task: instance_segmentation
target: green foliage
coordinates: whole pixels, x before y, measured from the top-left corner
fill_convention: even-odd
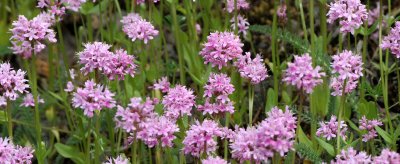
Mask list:
[[[325,149],[328,154],[332,156],[335,156],[335,151],[334,147],[330,144],[319,138],[316,138],[316,139],[321,147]]]
[[[67,158],[71,159],[73,161],[78,164],[84,164],[84,154],[79,151],[78,149],[68,145],[65,145],[61,143],[56,143],[55,146],[56,149],[59,154],[64,157]]]
[[[314,163],[319,164],[317,163],[321,163],[324,161],[320,158],[320,154],[317,152],[311,147],[307,145],[302,143],[299,143],[295,145],[296,152],[300,154],[303,158],[307,159]]]

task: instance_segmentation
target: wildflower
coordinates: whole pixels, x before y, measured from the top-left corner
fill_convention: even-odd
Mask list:
[[[157,146],[159,144],[163,147],[172,147],[173,145],[173,140],[177,137],[173,134],[179,131],[179,129],[174,120],[171,119],[167,117],[161,116],[162,117],[157,116],[152,118],[147,118],[144,122],[140,124],[140,126],[142,130],[138,132],[137,137],[137,138],[142,140],[145,144],[151,147]]]
[[[24,163],[29,164],[33,163],[31,161],[33,157],[33,153],[34,151],[32,148],[28,147],[23,147],[18,145],[14,145],[8,138],[0,138],[0,161],[3,163]]]
[[[36,7],[43,8],[48,8],[48,10],[52,15],[60,17],[64,15],[65,14],[65,10],[66,8],[63,3],[65,2],[69,4],[68,2],[69,2],[68,0],[64,1],[65,0],[38,0],[38,6]],[[69,9],[71,8],[69,7],[68,7]]]
[[[52,23],[49,23],[49,20],[45,20],[43,16],[39,15],[31,20],[28,20],[25,16],[19,15],[18,20],[13,22],[12,25],[13,26],[11,30],[12,36],[10,39],[12,44],[11,50],[13,50],[13,53],[20,55],[26,59],[31,57],[33,52],[38,53],[42,51],[46,47],[42,42],[48,41],[54,43],[57,41],[55,37],[55,32],[50,28]]]
[[[227,164],[229,163],[225,160],[217,156],[218,157],[213,157],[211,156],[206,159],[203,159],[202,162],[202,164]]]
[[[239,56],[237,61],[234,64],[238,69],[240,73],[241,77],[249,79],[252,84],[257,84],[264,80],[268,77],[267,73],[267,69],[263,63],[263,60],[259,54],[257,54],[255,58],[251,60],[251,56],[250,52],[246,52],[246,55]]]
[[[366,130],[367,132],[367,134],[364,134],[363,137],[362,141],[366,142],[376,137],[377,135],[377,133],[375,129],[376,126],[381,126],[383,125],[382,122],[381,122],[377,120],[367,120],[365,116],[363,116],[359,121],[359,129],[362,130]]]
[[[199,157],[204,153],[209,154],[213,152],[217,149],[217,144],[216,137],[223,137],[224,135],[223,131],[221,129],[215,121],[208,120],[206,119],[201,124],[198,120],[194,125],[191,125],[190,129],[186,132],[186,136],[183,141],[184,146],[183,150],[185,154],[191,154],[192,156]]]
[[[170,90],[170,84],[167,78],[168,77],[163,77],[156,82],[158,83],[153,84],[153,89],[160,90],[162,90],[160,91],[164,93],[168,92],[169,88]]]
[[[383,149],[380,155],[373,158],[373,162],[371,163],[388,164],[395,164],[399,162],[400,160],[400,154],[394,151],[389,151],[391,150],[386,148],[384,149]]]
[[[195,101],[194,102],[195,97],[192,90],[188,89],[184,86],[178,85],[174,87],[176,88],[171,88],[169,89],[167,94],[163,98],[162,104],[164,105],[165,112],[164,114],[168,117],[175,119],[176,119],[180,116],[187,115],[191,115],[191,110],[194,105]]]
[[[203,44],[204,48],[201,50],[200,54],[204,59],[205,60],[204,64],[211,63],[213,67],[217,65],[220,70],[223,66],[226,66],[228,61],[230,61],[241,56],[242,52],[243,42],[242,44],[239,38],[239,37],[235,35],[231,32],[215,32],[210,34],[207,38],[208,39],[207,43]]]
[[[116,50],[114,55],[112,55],[110,60],[111,64],[111,72],[105,72],[109,79],[113,80],[115,76],[117,76],[119,80],[123,80],[125,76],[125,75],[129,75],[132,77],[134,77],[136,67],[137,67],[135,63],[134,64],[134,59],[135,57],[131,55],[128,55],[126,50],[121,49],[117,49],[119,50]]]
[[[231,142],[230,146],[232,154],[232,158],[238,159],[242,164],[245,161],[252,161],[258,163],[266,159],[265,154],[273,153],[272,151],[267,148],[261,147],[258,141],[258,133],[259,133],[255,127],[248,127],[247,130],[243,128],[238,129],[231,140]]]
[[[195,27],[196,29],[197,34],[201,34],[202,30],[201,26],[199,25],[201,24],[196,23]]]
[[[212,73],[209,78],[208,82],[204,87],[205,91],[203,97],[206,97],[205,104],[203,105],[199,105],[198,108],[199,111],[203,111],[203,114],[217,114],[226,112],[233,113],[234,109],[233,104],[228,97],[229,95],[233,93],[234,89],[234,87],[230,82],[231,79],[225,74],[216,74]]]
[[[237,18],[237,25],[236,25],[236,20],[235,17],[230,20],[231,24],[231,29],[234,30],[235,30],[236,26],[239,27],[238,28],[238,32],[243,34],[245,36],[247,33],[248,28],[249,30],[249,25],[250,25],[248,21],[247,22],[247,18],[245,18],[241,15],[238,15]]]
[[[145,0],[136,0],[137,5],[138,4],[145,3]],[[160,1],[161,0],[148,0],[149,2],[153,1],[153,3],[156,3]]]
[[[130,164],[129,159],[128,159],[125,157],[120,155],[115,158],[109,157],[107,161],[104,163],[102,164]]]
[[[33,95],[30,93],[29,93],[24,97],[23,102],[20,106],[29,107],[33,107],[35,106],[34,99]],[[42,103],[43,105],[44,101],[44,100],[40,98],[39,94],[37,98],[38,103]]]
[[[341,20],[339,22],[341,26],[340,31],[346,33],[350,32],[354,33],[355,29],[358,29],[363,23],[363,21],[368,19],[368,14],[365,5],[361,4],[360,0],[336,0],[330,4],[330,9],[327,15],[328,17],[328,23],[332,23],[337,19]]]
[[[331,64],[333,74],[337,74],[337,76],[332,77],[331,81],[331,85],[330,86],[335,90],[332,93],[333,96],[340,96],[342,95],[343,85],[346,80],[346,84],[345,93],[349,93],[353,91],[357,86],[358,82],[358,80],[362,75],[363,77],[362,68],[362,64],[363,66],[362,60],[360,55],[354,54],[350,51],[345,50],[343,52],[333,56],[333,60],[334,60]]]
[[[66,8],[71,10],[75,12],[78,12],[80,7],[81,7],[82,4],[86,2],[86,0],[65,0]]]
[[[277,12],[277,16],[278,16],[280,20],[286,21],[287,19],[287,17],[286,12],[287,8],[286,4],[280,4],[282,5],[278,6]]]
[[[379,20],[380,15],[380,11],[381,7],[379,2],[377,2],[376,5],[377,5],[376,8],[372,9],[373,10],[368,11],[368,25],[370,26],[374,24],[375,22],[375,21]],[[385,7],[382,8],[385,9]],[[382,21],[384,21],[383,19]]]
[[[341,121],[339,125],[338,125],[337,118],[337,117],[333,115],[330,120],[329,122],[320,122],[320,128],[317,129],[316,135],[320,137],[322,136],[328,140],[330,140],[337,137],[336,135],[337,133],[338,127],[339,126],[340,130],[339,136],[340,135],[343,139],[347,139],[346,138],[345,132],[347,131],[347,126],[344,121]]]
[[[112,70],[112,64],[114,63],[110,62],[110,60],[113,55],[113,53],[109,50],[112,46],[101,42],[95,42],[93,43],[88,43],[84,45],[84,50],[80,52],[78,52],[79,59],[79,63],[83,65],[82,69],[81,70],[85,76],[86,75],[91,72],[92,72],[96,69],[104,73],[105,74],[111,74]]]
[[[17,71],[12,68],[9,63],[3,63],[1,64],[0,65],[0,106],[5,105],[7,100],[12,100],[12,101],[16,100],[19,96],[19,94],[26,92],[26,89],[30,87],[26,84],[27,80],[23,77],[25,76],[25,72],[21,70],[17,70]]]
[[[136,39],[143,40],[146,45],[148,41],[153,39],[159,33],[150,22],[148,22],[144,19],[138,14],[134,13],[131,13],[126,16],[125,15],[121,21],[123,25],[123,30],[128,36],[128,37],[132,39],[132,41],[135,41]]]
[[[249,7],[249,3],[245,0],[236,0],[236,8],[237,10],[244,9],[248,9]],[[235,0],[227,0],[226,9],[229,13],[232,13],[235,9]]]
[[[74,69],[70,69],[69,72],[71,79],[73,79],[74,80],[76,76],[75,71]]]
[[[67,87],[63,90],[66,92],[72,92],[74,90],[74,86],[72,82],[70,81],[68,81],[67,83]]]
[[[318,85],[322,83],[323,83],[322,77],[325,76],[325,72],[320,72],[322,67],[316,66],[315,69],[312,65],[312,58],[308,55],[310,54],[306,53],[301,56],[294,55],[295,59],[293,63],[291,62],[288,63],[288,67],[285,71],[285,76],[282,80],[289,84],[295,86],[299,89],[303,89],[306,93],[312,93],[313,89]]]
[[[331,164],[349,164],[347,163],[356,164],[366,164],[371,163],[371,157],[364,152],[358,152],[351,147],[350,147],[346,150],[342,150],[341,153],[336,156],[336,161],[331,161]]]
[[[380,46],[381,46],[382,49],[390,49],[391,53],[395,55],[397,57],[395,58],[400,58],[400,21],[397,21],[394,28],[392,28],[388,36],[385,36]]]
[[[116,127],[118,128],[122,128],[125,132],[132,133],[138,131],[139,125],[139,123],[144,122],[146,118],[155,116],[154,109],[154,107],[157,102],[156,100],[153,100],[149,98],[148,97],[144,103],[141,98],[136,97],[130,99],[130,103],[126,109],[120,106],[117,106],[117,111],[114,117],[115,123],[116,121]]]
[[[113,108],[115,105],[115,100],[113,100],[114,93],[110,92],[107,88],[95,83],[93,80],[89,80],[85,82],[85,84],[84,88],[78,88],[76,92],[73,93],[72,103],[75,108],[80,108],[84,110],[84,115],[85,115],[90,118],[93,117],[93,112],[96,111],[100,111],[104,108]]]

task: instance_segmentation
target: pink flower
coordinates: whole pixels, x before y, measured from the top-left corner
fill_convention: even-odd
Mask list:
[[[242,17],[244,16],[238,15],[237,18],[237,22],[238,32],[241,33],[245,36],[247,33],[247,31],[250,25],[248,21],[247,22],[247,18]],[[236,22],[235,17],[234,17],[230,20],[231,24],[231,29],[234,30],[235,30],[236,26],[235,24]]]
[[[392,28],[388,36],[385,36],[380,46],[381,46],[382,49],[390,49],[391,53],[395,55],[399,60],[400,56],[400,21],[397,21],[394,28]]]
[[[246,52],[246,55],[242,55],[238,57],[238,59],[234,64],[238,69],[240,73],[241,77],[249,79],[252,84],[257,84],[264,80],[268,77],[267,73],[267,69],[264,64],[263,60],[259,54],[257,54],[255,58],[251,60],[251,56],[250,52]]]
[[[66,92],[72,92],[74,89],[75,88],[72,82],[70,81],[68,81],[67,83],[67,87],[63,90]]]
[[[34,150],[32,148],[28,147],[23,147],[18,145],[14,145],[8,138],[0,138],[0,160],[2,163],[9,164],[20,164],[18,163],[31,164],[32,162],[33,154]]]
[[[269,148],[264,148],[260,146],[258,138],[258,133],[259,133],[255,127],[248,127],[247,130],[243,128],[238,129],[231,140],[231,142],[230,146],[232,154],[232,158],[237,159],[242,163],[245,161],[250,161],[258,163],[264,160],[266,160],[266,158],[265,154],[273,153],[272,150],[267,149]]]
[[[194,102],[195,97],[192,90],[188,89],[184,86],[178,85],[174,87],[176,88],[171,88],[169,89],[167,94],[163,98],[162,103],[164,106],[165,113],[164,114],[168,117],[173,119],[177,119],[180,116],[187,115],[191,115],[191,110],[194,105],[195,101]]]
[[[125,15],[121,21],[123,25],[123,30],[128,36],[128,37],[132,39],[132,41],[135,41],[136,39],[143,40],[146,45],[148,41],[153,39],[159,33],[150,22],[148,22],[144,19],[138,14],[134,13],[131,13],[126,16]]]
[[[125,75],[129,75],[132,77],[134,77],[135,71],[137,66],[134,62],[135,57],[131,55],[128,55],[126,50],[121,49],[117,49],[119,50],[116,50],[114,55],[112,55],[110,60],[111,64],[111,72],[105,72],[109,79],[113,80],[116,75],[119,80],[123,80],[125,77]]]
[[[345,93],[349,93],[353,91],[357,86],[358,82],[358,80],[362,75],[363,77],[362,68],[363,70],[362,65],[363,65],[362,60],[360,55],[354,54],[350,51],[345,50],[341,53],[333,56],[333,60],[334,60],[331,64],[332,70],[332,74],[336,74],[338,75],[332,77],[330,86],[334,89],[334,92],[330,93],[334,96],[340,96],[342,95],[343,85],[346,80],[347,85],[346,83]]]
[[[332,115],[330,121],[328,122],[320,122],[320,129],[319,127],[316,133],[317,136],[326,138],[327,140],[331,140],[332,138],[336,138],[336,136],[338,128],[338,124],[336,116]],[[345,132],[347,131],[347,126],[344,121],[341,121],[340,126],[340,135],[343,139],[347,139],[346,138]]]
[[[210,156],[206,159],[204,159],[202,160],[202,164],[227,164],[229,163],[225,160],[217,156],[218,157],[214,157]]]
[[[162,90],[160,91],[164,93],[168,92],[169,88],[170,90],[170,84],[167,78],[168,77],[162,77],[162,78],[157,81],[157,82],[153,84],[153,89],[160,90]]]
[[[240,56],[241,56],[242,52],[243,42],[242,44],[239,38],[239,37],[235,35],[231,32],[215,32],[210,34],[207,38],[208,39],[207,43],[203,44],[204,48],[201,50],[200,54],[204,59],[205,60],[204,64],[211,63],[213,67],[217,65],[220,70],[223,66],[226,66],[228,61],[231,61]]]
[[[85,49],[77,54],[79,57],[79,63],[83,65],[84,65],[81,69],[81,70],[85,76],[86,75],[91,72],[92,72],[96,69],[104,73],[105,74],[111,74],[113,70],[112,69],[112,64],[113,64],[110,60],[114,54],[109,50],[112,46],[101,42],[95,42],[93,43],[88,43],[84,45]]]
[[[71,10],[75,12],[78,12],[82,4],[86,2],[86,0],[64,0],[65,2],[66,8]]]
[[[21,15],[19,16],[18,20],[13,22],[11,31],[12,35],[10,39],[12,44],[11,50],[13,50],[13,53],[23,56],[25,58],[30,58],[33,52],[38,53],[42,51],[46,47],[42,42],[48,41],[54,43],[57,41],[55,37],[55,32],[51,28],[52,24],[48,22],[51,21],[46,17],[41,14],[31,20],[29,20],[25,17]]]
[[[136,3],[139,4],[145,3],[146,0],[136,0]],[[153,1],[151,2],[156,3],[160,1],[161,0],[148,0],[149,2]]]
[[[277,16],[278,16],[280,20],[286,21],[287,19],[287,17],[286,12],[287,8],[286,4],[282,4],[278,6],[277,12]]]
[[[336,156],[336,161],[331,160],[331,164],[367,164],[372,162],[370,156],[365,153],[367,152],[358,152],[351,147],[350,147],[346,150],[342,150],[341,153]]]
[[[65,3],[69,4],[69,0],[38,0],[38,6],[36,7],[43,8],[48,8],[48,11],[53,15],[59,17],[63,16],[65,13],[66,6],[65,8],[64,3]]]
[[[171,119],[163,116],[159,117],[160,116],[158,116],[151,118],[147,118],[146,121],[142,122],[140,125],[141,131],[138,132],[137,137],[137,138],[142,140],[144,143],[150,147],[154,147],[158,145],[159,144],[163,147],[172,147],[173,145],[173,140],[177,137],[173,134],[179,131],[179,129],[174,120]]]
[[[384,149],[383,149],[380,156],[377,156],[373,158],[373,162],[371,163],[384,164],[395,164],[399,162],[400,160],[400,154],[394,151],[389,151],[391,150],[386,148]]]
[[[310,54],[306,53],[301,56],[294,55],[295,59],[293,63],[291,62],[288,63],[288,67],[285,71],[285,75],[283,79],[288,84],[296,86],[298,89],[302,89],[307,93],[312,93],[313,89],[318,85],[322,83],[323,83],[322,77],[325,77],[325,73],[324,72],[320,72],[322,67],[316,66],[315,69],[312,65],[312,58],[308,55]]]
[[[367,120],[365,116],[363,116],[359,121],[359,129],[362,130],[366,130],[367,132],[367,133],[363,135],[363,137],[362,141],[366,142],[376,137],[377,136],[377,132],[375,131],[375,127],[377,126],[381,126],[383,125],[382,122],[381,122],[377,120]]]
[[[19,96],[19,94],[26,92],[26,89],[30,87],[26,84],[27,80],[23,77],[25,76],[25,72],[21,70],[16,71],[11,67],[9,63],[2,63],[0,66],[0,106],[5,105],[7,100],[12,100],[12,101],[16,100]]]
[[[196,29],[197,34],[201,34],[202,30],[201,26],[199,25],[201,24],[196,23],[195,27]]]
[[[20,106],[29,107],[33,107],[35,106],[34,99],[33,95],[30,93],[29,93],[24,97],[23,102]],[[42,103],[43,105],[44,101],[44,100],[40,98],[39,94],[37,98],[38,99],[38,103]]]
[[[341,20],[339,22],[341,26],[340,31],[346,33],[350,32],[354,33],[355,29],[358,29],[363,23],[363,21],[368,19],[368,14],[365,5],[361,4],[360,0],[336,0],[330,4],[330,9],[327,15],[328,17],[328,23],[332,23],[337,19]]]
[[[115,158],[109,157],[107,161],[104,163],[102,164],[130,164],[129,159],[128,159],[125,157],[120,155]]]
[[[113,99],[114,93],[111,92],[106,88],[100,85],[95,83],[93,80],[90,80],[85,82],[85,87],[83,88],[78,88],[77,91],[73,93],[72,103],[74,108],[80,108],[84,111],[84,115],[85,115],[90,118],[93,117],[93,112],[96,111],[100,111],[104,108],[113,108],[115,105],[115,100]]]
[[[191,154],[192,156],[199,157],[204,153],[209,154],[213,152],[217,149],[217,143],[216,138],[225,136],[223,132],[216,122],[214,121],[209,120],[205,119],[201,124],[198,120],[194,125],[191,125],[190,129],[186,132],[186,136],[183,141],[184,146],[183,150],[185,154]]]
[[[237,10],[244,9],[248,9],[249,7],[249,3],[245,0],[236,0],[236,8]],[[226,9],[229,13],[232,13],[235,9],[235,0],[227,0]]]

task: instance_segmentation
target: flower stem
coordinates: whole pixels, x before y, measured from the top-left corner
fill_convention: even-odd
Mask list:
[[[88,119],[87,129],[88,137],[87,135],[86,146],[86,163],[90,163],[91,161],[90,149],[91,141],[91,120],[93,119]]]
[[[96,141],[95,146],[95,154],[94,159],[95,157],[95,164],[100,163],[99,161],[101,152],[99,151],[101,151],[100,146],[101,146],[100,139],[101,136],[100,131],[100,125],[101,121],[100,116],[100,112],[96,112],[96,119],[95,130],[96,138],[95,136]]]
[[[275,98],[274,105],[276,105],[278,104],[279,84],[279,77],[278,66],[279,66],[277,62],[278,55],[277,50],[277,35],[276,37],[277,31],[277,7],[280,1],[276,0],[274,2],[274,13],[273,18],[272,37],[271,44],[272,52],[273,68],[274,86]]]
[[[134,138],[132,148],[132,162],[131,160],[132,164],[135,164],[137,161],[137,146],[138,142],[137,144],[138,140],[136,138],[136,134],[134,134]]]
[[[341,153],[340,152],[341,147],[340,145],[340,141],[341,137],[340,134],[341,126],[342,114],[345,107],[346,99],[346,94],[345,92],[347,83],[347,79],[345,79],[344,82],[342,92],[340,103],[338,118],[338,123],[336,135],[337,141],[337,154]]]
[[[162,151],[161,153],[162,150],[160,144],[157,144],[156,151],[156,164],[162,164],[163,163],[162,160],[163,162],[161,155],[162,157]]]
[[[12,113],[10,106],[10,102],[11,101],[7,100],[6,109],[7,114],[8,128],[8,134],[10,139],[12,140],[13,136],[13,130],[12,119],[12,115],[11,111]]]
[[[249,105],[248,103],[249,107],[249,126],[252,126],[253,118],[253,111],[254,95],[254,85],[253,87],[250,83],[249,85]]]

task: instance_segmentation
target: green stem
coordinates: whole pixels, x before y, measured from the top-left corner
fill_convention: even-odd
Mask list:
[[[91,120],[93,119],[88,119],[87,129],[88,137],[87,135],[86,146],[86,163],[90,164],[91,162],[90,148],[91,142]]]
[[[136,134],[135,133],[132,147],[132,162],[131,160],[132,164],[135,164],[137,161],[137,142],[138,142],[136,138]]]
[[[306,26],[305,18],[304,13],[302,2],[302,0],[298,0],[299,7],[300,9],[300,13],[302,26],[305,40],[307,40],[308,43],[308,34]]]
[[[343,49],[343,36],[340,32],[338,35],[340,36],[338,36],[339,38],[339,51],[340,53]]]
[[[180,82],[183,86],[185,83],[185,72],[186,72],[184,67],[185,63],[184,64],[184,59],[182,51],[182,45],[180,37],[180,30],[177,18],[176,7],[177,0],[172,0],[171,5],[171,12],[173,21],[173,25],[174,33],[176,41],[176,48],[178,53],[178,57],[180,76]]]
[[[254,95],[254,88],[250,82],[249,85],[249,105],[248,103],[249,107],[249,126],[252,126],[253,118],[253,111]]]
[[[338,120],[338,126],[336,134],[337,142],[337,154],[341,153],[340,152],[341,147],[340,144],[340,138],[341,140],[340,132],[341,128],[342,114],[345,107],[346,99],[346,94],[345,92],[347,83],[347,79],[345,79],[344,82],[342,92],[340,105],[339,109]]]
[[[320,29],[322,34],[323,40],[323,52],[324,54],[327,53],[328,42],[327,33],[327,25],[326,8],[326,0],[320,0],[319,6],[320,12]]]
[[[273,62],[274,86],[274,90],[276,98],[273,100],[275,100],[274,105],[276,105],[278,104],[279,86],[279,77],[278,66],[279,66],[277,62],[278,55],[277,52],[277,35],[276,37],[277,29],[277,7],[280,1],[276,0],[274,2],[274,12],[273,19],[272,38],[271,42],[272,54]]]
[[[95,154],[94,159],[95,157],[95,164],[100,163],[99,159],[100,159],[101,152],[100,145],[101,144],[100,141],[101,134],[100,133],[100,122],[101,124],[100,112],[96,112],[96,119],[95,130],[96,138],[95,136],[96,141],[95,146]]]
[[[156,164],[162,164],[163,163],[162,156],[162,150],[160,144],[157,144],[156,151]]]
[[[64,42],[61,26],[60,22],[59,22],[57,23],[56,23],[58,34],[59,40],[59,44],[61,52],[59,53],[61,53],[63,57],[63,61],[65,69],[65,71],[67,72],[67,76],[69,80],[70,78],[70,74],[68,73],[69,69],[69,58],[67,54],[66,53],[64,45],[65,45]],[[87,23],[90,24],[92,23]]]
[[[315,56],[316,54],[314,52],[315,48],[314,33],[314,0],[309,0],[309,9],[310,29],[311,45],[311,50],[312,54],[311,54],[314,62],[315,64],[315,58],[316,60]]]
[[[7,100],[6,109],[7,116],[8,128],[8,134],[10,139],[12,140],[13,136],[13,131],[12,116],[12,112],[10,106],[10,102],[11,101]]]
[[[362,59],[363,63],[364,63],[368,62],[366,60],[368,48],[368,33],[365,33],[363,37],[363,46]],[[361,77],[361,81],[360,98],[363,99],[364,99],[365,95],[365,90],[363,89],[366,82],[366,80],[365,76],[363,76]],[[364,28],[367,29],[368,27],[368,18],[365,23],[364,21]],[[363,74],[365,75],[366,73],[366,69],[363,69]],[[369,8],[369,0],[368,0],[367,5],[368,10]],[[363,66],[365,67],[365,63]]]

